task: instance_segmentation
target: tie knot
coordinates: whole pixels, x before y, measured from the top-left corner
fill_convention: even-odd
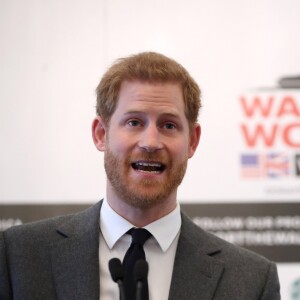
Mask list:
[[[143,246],[146,241],[151,237],[151,233],[147,230],[143,228],[133,228],[128,231],[128,232],[132,237],[132,242],[133,244],[137,244]]]

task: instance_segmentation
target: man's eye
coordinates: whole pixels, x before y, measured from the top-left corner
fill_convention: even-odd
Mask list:
[[[165,128],[169,130],[172,129],[176,129],[176,125],[172,123],[166,123],[165,126]]]
[[[128,123],[129,125],[133,127],[140,126],[140,122],[137,120],[130,120]]]

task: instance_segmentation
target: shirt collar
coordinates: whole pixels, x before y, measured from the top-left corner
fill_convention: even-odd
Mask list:
[[[162,218],[151,223],[144,227],[146,229],[151,233],[164,252],[168,249],[175,238],[179,232],[181,225],[180,207],[177,202],[176,208],[167,215]],[[130,228],[135,227],[131,223],[116,213],[109,205],[104,198],[100,213],[100,225],[101,231],[106,242],[109,248],[112,249],[115,244]]]

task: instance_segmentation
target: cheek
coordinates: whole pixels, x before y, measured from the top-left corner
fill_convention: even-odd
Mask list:
[[[171,152],[175,158],[182,159],[188,158],[187,157],[189,153],[189,147],[188,140],[183,139],[182,141],[179,141],[173,144],[171,148],[170,146]]]
[[[176,146],[181,150],[177,150],[180,151],[182,153],[182,157],[186,157],[189,153],[189,141],[188,139],[184,139],[180,144],[181,145]]]
[[[125,136],[121,134],[115,134],[114,133],[113,138],[109,137],[108,145],[110,150],[116,154],[118,154],[121,156],[119,157],[121,160],[122,156],[126,155],[126,152],[128,152],[130,147],[130,141],[128,138],[128,136]]]

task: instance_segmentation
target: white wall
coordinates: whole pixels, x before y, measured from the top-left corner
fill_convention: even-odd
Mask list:
[[[249,199],[257,201],[263,198],[273,200],[288,199],[296,202],[300,193],[272,196],[265,195],[260,184],[245,182],[241,183],[239,176],[238,153],[235,149],[240,144],[238,96],[245,90],[263,86],[274,87],[280,76],[300,74],[300,22],[299,18],[300,4],[299,0],[255,0],[251,1],[229,0],[148,1],[138,0],[92,0],[86,1],[62,0],[58,1],[38,0],[0,0],[0,33],[1,37],[0,58],[0,99],[1,103],[0,118],[0,201],[12,203],[29,202],[94,202],[103,196],[105,189],[105,177],[102,165],[102,155],[94,149],[90,132],[90,127],[94,112],[95,99],[94,90],[105,69],[118,57],[146,50],[159,51],[176,59],[186,67],[202,87],[204,106],[200,117],[203,133],[199,150],[196,156],[191,160],[187,177],[179,192],[179,199],[190,201],[234,200]],[[293,186],[299,186],[299,180],[292,182]],[[257,194],[252,192],[257,188]]]

